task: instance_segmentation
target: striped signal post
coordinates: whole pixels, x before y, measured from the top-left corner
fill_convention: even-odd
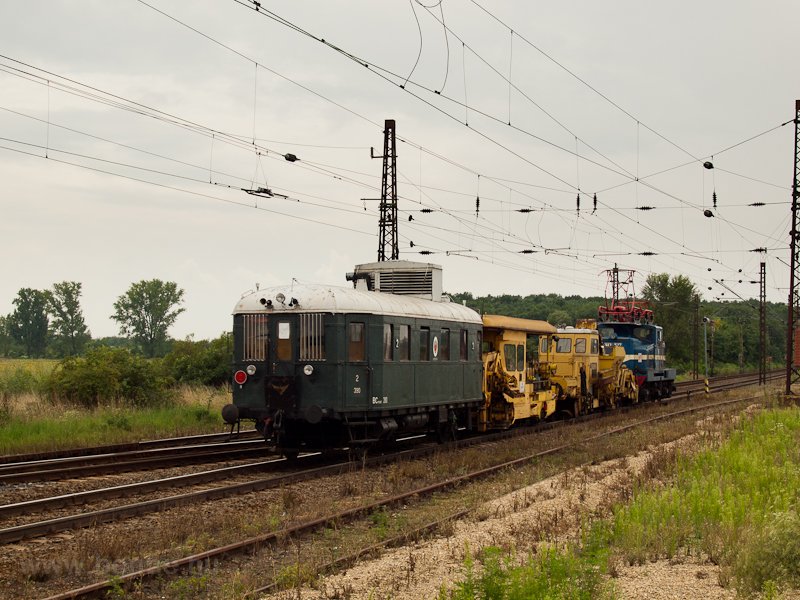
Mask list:
[[[704,362],[705,368],[704,391],[707,396],[710,392],[709,388],[708,367],[708,354],[707,331],[707,325],[710,320],[708,317],[703,317],[704,339]]]

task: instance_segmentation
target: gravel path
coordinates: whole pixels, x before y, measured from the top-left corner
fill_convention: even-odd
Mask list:
[[[685,443],[689,438],[626,458],[570,470],[488,502],[472,517],[455,523],[452,534],[384,552],[379,558],[361,562],[347,571],[320,579],[313,589],[291,590],[265,597],[271,600],[301,598],[305,600],[326,598],[414,600],[437,597],[443,587],[449,589],[464,576],[464,558],[469,551],[472,555],[487,545],[515,550],[523,557],[536,542],[541,526],[565,540],[572,538],[579,530],[583,515],[603,512],[630,489],[632,483],[658,449],[668,450],[670,446]],[[620,597],[635,599],[735,599],[735,592],[721,587],[718,582],[718,568],[712,565],[687,563],[675,564],[662,561],[635,567],[620,567],[618,576],[613,582]]]

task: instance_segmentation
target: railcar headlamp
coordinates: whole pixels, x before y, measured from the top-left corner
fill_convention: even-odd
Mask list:
[[[306,376],[310,376],[314,373],[314,369],[313,365],[308,364],[303,367],[303,372]]]
[[[246,367],[246,372],[249,376],[253,376],[256,372],[256,366],[252,364],[251,364]]]

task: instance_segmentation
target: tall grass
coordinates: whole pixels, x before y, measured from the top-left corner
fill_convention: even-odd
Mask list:
[[[723,579],[729,578],[739,591],[745,593],[758,592],[772,583],[800,587],[800,494],[800,411],[795,408],[761,413],[746,421],[718,448],[703,451],[692,457],[680,459],[670,487],[641,492],[630,505],[620,509],[615,516],[614,543],[624,558],[632,564],[660,558],[671,558],[682,551],[701,555],[723,567]]]
[[[35,395],[22,395],[13,397],[7,410],[8,416],[3,420],[0,412],[0,454],[12,454],[121,443],[148,439],[224,431],[224,426],[220,414],[220,407],[229,401],[229,391],[224,388],[198,387],[184,387],[176,390],[172,401],[159,406],[142,408],[122,406],[104,406],[93,409],[56,404]]]
[[[762,412],[744,419],[727,440],[688,456],[677,454],[674,464],[667,466],[665,482],[654,480],[640,487],[629,504],[617,507],[612,518],[594,522],[584,543],[557,551],[551,548],[537,554],[522,566],[513,566],[514,561],[492,550],[484,554],[478,576],[471,559],[466,562],[466,578],[451,593],[442,592],[439,597],[463,600],[470,598],[590,598],[613,595],[613,588],[602,585],[602,578],[620,558],[632,565],[690,554],[720,565],[720,583],[735,587],[741,596],[775,597],[781,590],[800,588],[800,409],[792,408]]]

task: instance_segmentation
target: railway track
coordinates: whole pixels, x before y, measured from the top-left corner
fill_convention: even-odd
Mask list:
[[[285,537],[310,531],[333,521],[343,523],[385,506],[404,501],[414,496],[424,496],[440,490],[455,486],[461,483],[490,475],[504,469],[528,462],[538,457],[563,451],[577,444],[583,444],[602,437],[625,431],[644,424],[702,410],[744,401],[744,398],[729,401],[705,404],[687,409],[680,410],[613,429],[570,444],[555,446],[544,451],[439,483],[353,509],[335,514],[290,528],[262,535],[155,567],[128,574],[111,582],[103,582],[57,595],[52,598],[68,598],[92,596],[109,589],[109,586],[132,581],[143,581],[163,573],[174,573],[237,553],[247,552]],[[332,473],[347,467],[343,463],[305,471],[276,478],[267,478],[274,483],[268,484],[263,479],[261,483],[251,482],[245,485],[265,485],[285,485],[302,477],[306,480]],[[532,427],[492,435],[492,439],[499,439],[531,431]],[[365,467],[399,459],[388,455],[383,457],[375,457],[366,462]],[[419,449],[402,453],[406,458],[417,458],[426,452],[437,451],[428,449]],[[466,440],[455,444],[458,448],[471,443],[486,443],[486,438],[478,441]],[[738,385],[749,385],[750,378],[738,378]],[[690,386],[683,386],[687,396],[691,396]],[[559,423],[543,424],[547,427],[557,427]],[[429,524],[428,528],[435,528],[438,524]],[[725,385],[735,385],[737,381],[729,382]],[[653,406],[652,402],[641,407]],[[593,414],[589,418],[598,418]]]
[[[0,455],[0,465],[58,459],[64,459],[85,456],[102,455],[143,450],[149,450],[220,442],[249,440],[261,438],[257,431],[253,431],[233,433],[222,433],[206,434],[149,440],[144,440],[130,443],[79,448],[22,454]]]

